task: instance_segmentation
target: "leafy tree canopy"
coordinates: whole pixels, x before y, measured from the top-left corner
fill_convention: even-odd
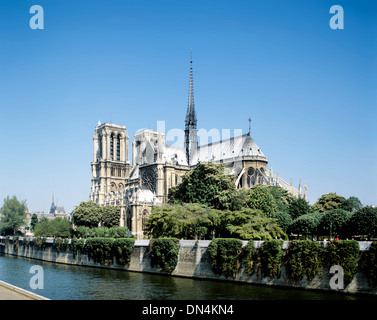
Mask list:
[[[320,222],[318,226],[318,234],[323,235],[330,235],[330,230],[332,235],[333,236],[337,235],[340,236],[344,236],[345,228],[349,220],[352,215],[353,214],[349,212],[341,209],[335,209],[328,211],[324,212],[321,218]]]
[[[231,175],[226,174],[225,169],[225,165],[221,164],[207,163],[199,163],[194,169],[184,175],[180,184],[174,187],[169,190],[169,203],[198,203],[211,206],[216,209],[230,209],[232,202],[232,200],[236,194],[236,188]]]
[[[269,191],[267,188],[259,187],[254,187],[256,188],[249,189],[250,194],[246,201],[247,206],[252,209],[259,210],[260,210],[265,214],[270,217],[277,211],[277,205],[274,197]]]
[[[312,207],[313,211],[323,212],[338,208],[339,207],[344,203],[346,199],[342,196],[338,195],[335,193],[330,193],[326,194],[323,194]]]
[[[354,212],[362,208],[363,206],[361,202],[357,197],[351,196],[343,202],[340,206],[340,208],[350,212]]]
[[[73,221],[75,225],[80,226],[84,226],[88,227],[93,228],[98,226],[101,220],[102,216],[102,211],[101,207],[97,204],[91,201],[87,201],[85,202],[81,202],[80,205],[75,207],[73,214]]]
[[[0,210],[0,218],[1,216],[0,225],[0,232],[3,234],[15,234],[18,229],[25,223],[26,217],[26,201],[19,201],[15,195],[11,199],[8,195],[4,200],[3,206]]]
[[[301,198],[296,198],[292,200],[288,207],[288,213],[291,215],[292,219],[295,219],[303,215],[308,214],[312,212],[312,210],[309,204],[305,199]]]

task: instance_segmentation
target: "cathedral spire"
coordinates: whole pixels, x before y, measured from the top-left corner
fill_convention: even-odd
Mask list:
[[[192,55],[191,51],[190,68],[189,94],[187,111],[185,121],[185,144],[186,156],[188,165],[190,165],[192,161],[192,155],[196,152],[197,148],[197,121],[194,104],[193,81]]]
[[[187,112],[185,121],[187,126],[188,125],[194,125],[196,128],[196,122],[197,122],[195,110],[194,101],[193,82],[193,72],[192,61],[193,63],[192,57],[192,53],[191,51],[190,68],[190,72],[189,91],[189,95]]]

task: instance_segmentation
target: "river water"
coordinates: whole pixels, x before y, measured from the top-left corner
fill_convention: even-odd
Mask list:
[[[343,300],[365,299],[374,297],[344,294],[333,292],[321,292],[305,290],[270,287],[265,286],[221,281],[194,279],[124,271],[58,264],[32,259],[4,255],[0,255],[0,280],[14,285],[54,300],[226,300],[230,299],[241,300]],[[44,289],[31,289],[30,281],[36,274],[29,272],[33,265],[41,266],[43,270],[43,282],[39,283]]]

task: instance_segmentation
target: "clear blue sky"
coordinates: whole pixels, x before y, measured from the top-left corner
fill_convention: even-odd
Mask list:
[[[283,178],[297,186],[300,179],[307,182],[310,203],[314,203],[322,193],[335,192],[346,197],[356,196],[366,205],[377,205],[377,103],[376,72],[377,6],[375,1],[300,1],[142,0],[77,1],[67,0],[0,0],[0,110],[1,114],[0,137],[0,207],[7,194],[25,200],[32,211],[49,209],[52,191],[60,204],[70,211],[81,202],[89,199],[90,188],[93,133],[98,120],[126,125],[131,140],[136,130],[143,128],[156,129],[157,120],[166,120],[166,129],[183,128],[188,98],[190,48],[193,48],[195,102],[199,128],[236,129],[248,130],[248,117],[252,118],[252,136],[269,160],[269,166]],[[31,5],[40,5],[44,8],[45,30],[32,30],[29,26]],[[344,8],[344,30],[333,30],[329,27],[330,7],[337,4]]]

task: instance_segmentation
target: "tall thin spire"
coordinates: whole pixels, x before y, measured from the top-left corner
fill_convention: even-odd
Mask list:
[[[185,121],[185,144],[186,156],[188,165],[190,165],[192,161],[192,156],[196,151],[198,146],[197,139],[197,120],[195,110],[194,102],[193,81],[192,52],[191,50],[190,67],[189,95],[188,104],[186,116]]]
[[[192,56],[192,52],[191,50],[190,65],[190,72],[189,91],[189,95],[187,112],[186,117],[186,125],[196,125],[197,120],[196,117],[194,102],[193,80],[193,71],[192,62],[193,64]]]

